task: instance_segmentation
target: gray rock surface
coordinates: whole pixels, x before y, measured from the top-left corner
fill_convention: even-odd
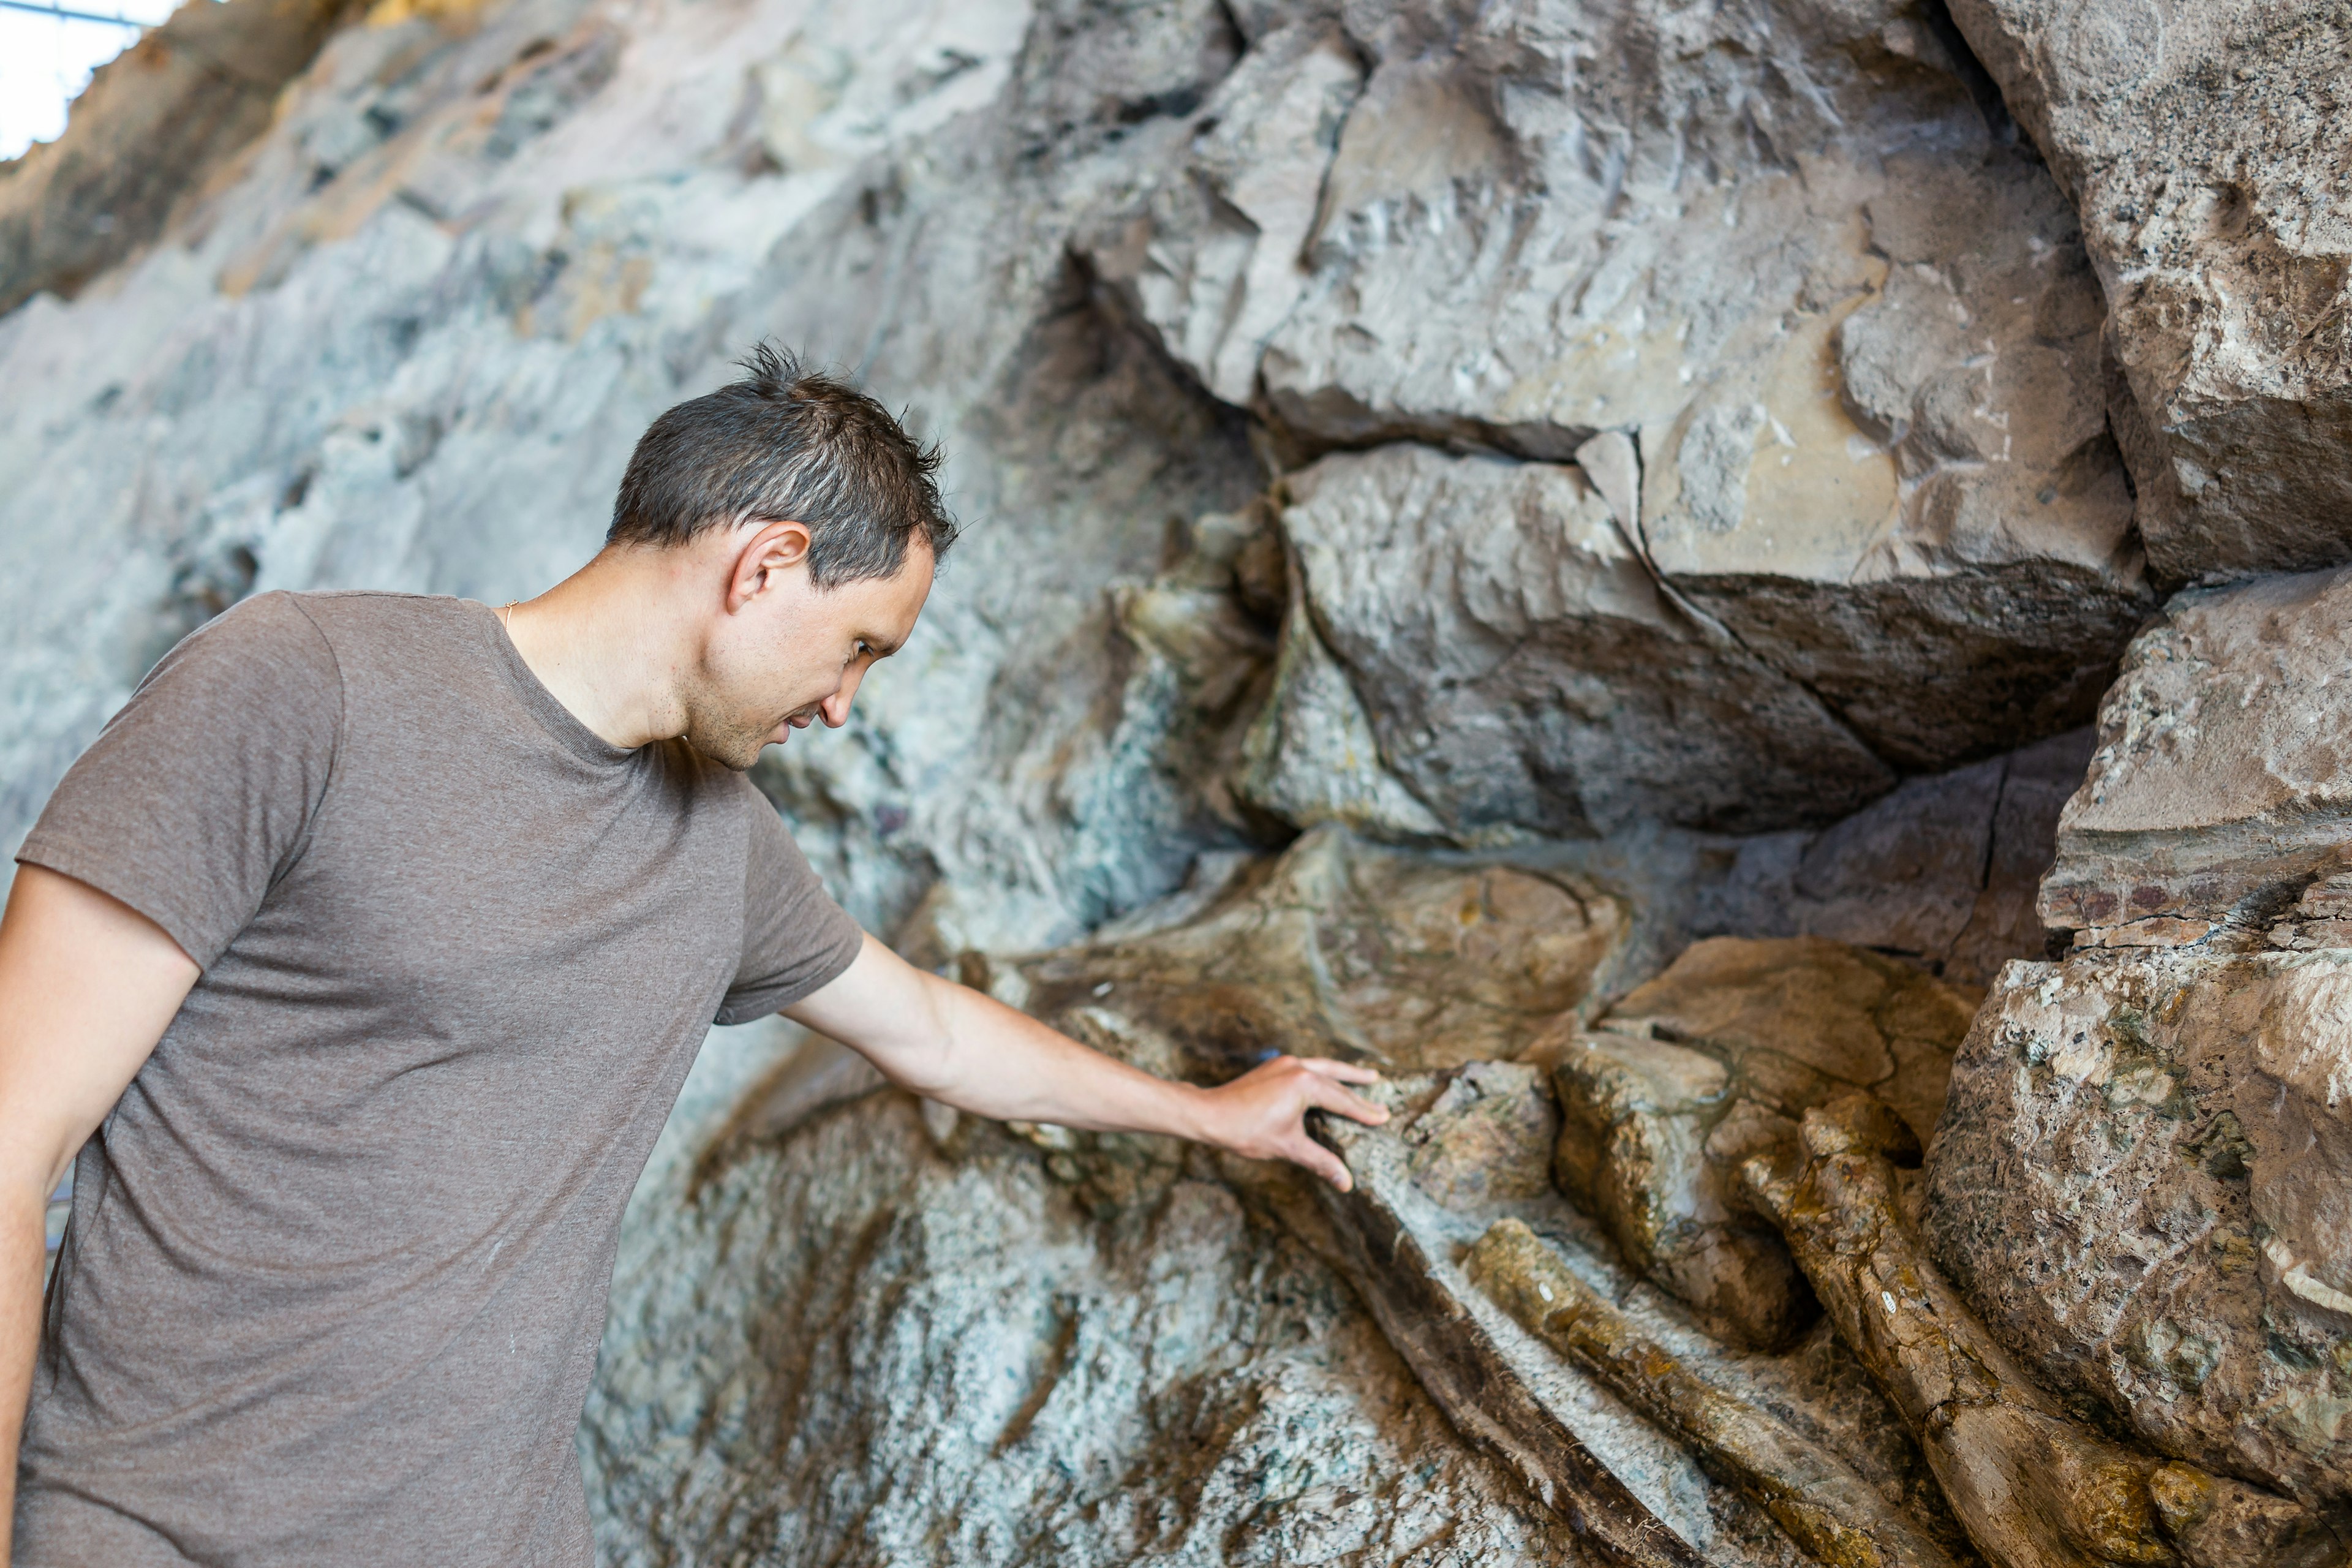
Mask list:
[[[2061,1390],[2090,1399],[2158,1450],[2341,1510],[2352,1496],[2352,952],[2242,954],[2177,951],[2082,953],[2059,965],[2015,963],[2004,973],[1955,1061],[1949,1100],[1929,1156],[1922,1220],[1937,1258],[2004,1345]]]
[[[1314,1562],[1465,1567],[1501,1561],[1591,1562],[1572,1536],[1458,1444],[1339,1277],[1244,1207],[1228,1185],[1171,1149],[1131,1152],[1141,1180],[1114,1209],[1049,1176],[1037,1150],[969,1121],[936,1142],[914,1100],[887,1092],[825,1112],[790,1133],[747,1148],[691,1192],[676,1184],[640,1194],[582,1441],[605,1561],[628,1568],[689,1561],[772,1564],[1283,1564]]]
[[[2122,676],[2105,700],[2090,771],[2059,820],[2055,860],[2041,893],[2042,920],[2100,945],[2159,945],[2204,940],[2224,930],[2255,942],[2309,888],[2352,867],[2352,723],[2339,692],[2347,627],[2352,625],[2352,573],[2335,571],[2267,578],[2225,589],[2183,593],[2133,646]]]
[[[1566,462],[1600,434],[1639,452],[1617,506],[1629,542],[1738,649],[1816,692],[1878,757],[1906,769],[1944,767],[2084,721],[2120,646],[2147,610],[2123,468],[2106,423],[2097,338],[2101,304],[2063,196],[1970,88],[1981,79],[1937,9],[1892,1],[1837,7],[1740,5],[1699,14],[1639,0],[1527,0],[1459,15],[1441,8],[1344,5],[1273,28],[1207,102],[1183,155],[1091,240],[1094,263],[1167,348],[1222,400],[1260,407],[1300,453],[1408,440]],[[1773,741],[1785,752],[1812,745],[1819,720],[1800,714]],[[1541,831],[1576,812],[1572,781],[1559,807],[1519,819]],[[1756,813],[1775,807],[1767,761]],[[1387,693],[1359,681],[1377,720]]]
[[[2341,128],[2352,103],[2352,16],[2339,4],[2280,5],[2252,0],[2173,5],[2152,0],[1953,0],[1952,14],[2074,201],[2109,309],[2108,339],[2123,376],[2116,426],[2138,486],[2139,524],[2158,574],[2180,581],[2333,565],[2352,558],[2352,292],[2347,292],[2352,231],[2344,216],[2352,163]]]
[[[1471,842],[1522,831],[1563,837],[1624,826],[1644,816],[1697,828],[1750,831],[1840,816],[1892,786],[1895,777],[1811,692],[1702,626],[1663,594],[1597,490],[1575,467],[1445,454],[1402,443],[1362,454],[1334,455],[1286,479],[1281,523],[1303,584],[1306,624],[1289,635],[1320,640],[1362,700],[1381,759],[1454,838]]]

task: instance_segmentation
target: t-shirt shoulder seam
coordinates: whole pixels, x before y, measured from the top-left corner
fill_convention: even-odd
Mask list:
[[[335,782],[348,721],[348,686],[334,643],[296,594],[288,594],[287,600],[296,609],[325,651],[335,678],[337,695],[335,720],[326,766],[316,800],[308,805],[303,831],[283,865],[277,869],[279,874],[299,858]]]

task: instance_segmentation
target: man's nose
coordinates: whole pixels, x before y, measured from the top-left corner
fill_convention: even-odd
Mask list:
[[[819,704],[819,712],[829,728],[840,728],[847,721],[855,694],[862,676],[862,670],[853,668],[845,677],[842,684],[835,693]]]

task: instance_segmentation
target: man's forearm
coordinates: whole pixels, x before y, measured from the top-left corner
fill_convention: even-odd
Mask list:
[[[1189,1085],[1167,1081],[1097,1052],[982,993],[931,975],[922,975],[927,1001],[938,1021],[937,1049],[911,1057],[906,1086],[935,1100],[993,1119],[1047,1122],[1087,1131],[1153,1132],[1201,1140],[1206,1133],[1202,1090]]]
[[[895,1083],[960,1109],[995,1119],[1049,1122],[1077,1129],[1174,1134],[1257,1159],[1289,1159],[1346,1189],[1351,1182],[1339,1157],[1306,1134],[1305,1111],[1319,1109],[1378,1125],[1389,1113],[1349,1091],[1379,1077],[1370,1068],[1328,1060],[1280,1057],[1228,1083],[1210,1089],[1170,1082],[1100,1054],[980,993],[914,969],[872,938],[843,975],[785,1011],[795,1020],[860,1050]]]
[[[10,1562],[16,1479],[21,1436],[41,1327],[46,1194],[31,1193],[20,1184],[11,1184],[0,1194],[0,1568]]]

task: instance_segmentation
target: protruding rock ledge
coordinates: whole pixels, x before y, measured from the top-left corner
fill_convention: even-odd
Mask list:
[[[2309,944],[2335,903],[2322,884],[2352,867],[2352,706],[2346,703],[2347,643],[2352,640],[2352,569],[2276,577],[2178,596],[2160,621],[2136,639],[2100,713],[2099,743],[2085,780],[2059,819],[2056,862],[2043,883],[2039,908],[2046,926],[2079,931],[2083,946],[2171,946],[2227,935],[2241,944],[2263,945],[2273,922],[2289,921],[2284,945]],[[2319,902],[2298,910],[2307,892]]]

